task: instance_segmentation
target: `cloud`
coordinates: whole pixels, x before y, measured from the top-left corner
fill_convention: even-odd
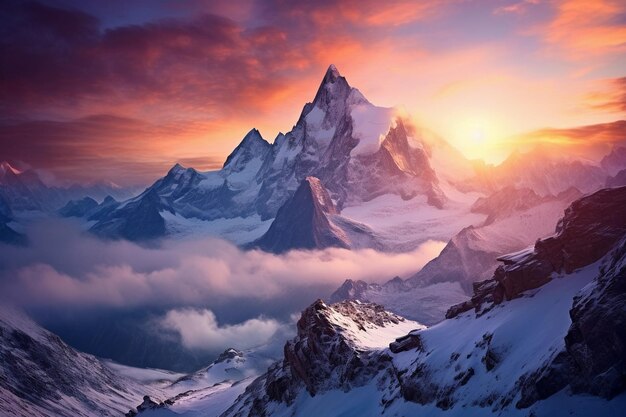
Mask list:
[[[317,251],[293,251],[283,255],[274,255],[256,250],[242,251],[228,242],[210,238],[184,242],[168,241],[158,248],[145,248],[126,241],[115,242],[103,241],[81,233],[64,221],[43,221],[33,224],[29,234],[32,244],[29,248],[2,247],[0,254],[0,293],[3,300],[17,303],[27,307],[39,307],[83,309],[128,309],[142,307],[174,308],[184,306],[217,306],[247,300],[252,303],[294,302],[306,304],[329,293],[347,278],[378,282],[385,281],[396,275],[409,276],[440,252],[444,243],[428,241],[411,253],[394,254],[365,250],[328,249]]]
[[[539,29],[544,41],[559,48],[572,59],[583,60],[588,60],[590,56],[597,56],[617,52],[624,52],[626,43],[626,25],[624,21],[624,15],[626,11],[626,6],[622,0],[598,0],[594,1],[580,0],[566,0],[555,3],[555,17],[546,25]]]
[[[237,324],[220,326],[215,315],[211,310],[203,309],[182,308],[168,311],[159,323],[164,329],[174,331],[179,334],[183,346],[188,349],[219,350],[233,345],[239,349],[246,349],[257,346],[267,344],[270,340],[281,328],[281,324],[276,320],[260,317],[247,320]]]
[[[24,161],[37,169],[52,170],[58,177],[79,182],[107,180],[126,185],[147,184],[154,181],[156,175],[163,175],[176,161],[187,165],[191,162],[196,169],[204,170],[220,168],[224,160],[213,152],[207,152],[204,157],[197,157],[194,151],[199,144],[193,136],[204,130],[219,129],[215,124],[173,123],[157,124],[137,119],[105,114],[99,114],[67,121],[31,120],[0,124],[0,147],[3,151],[2,158],[6,160]],[[152,149],[152,155],[146,153],[146,149]],[[178,138],[179,142],[173,142],[170,138]]]
[[[507,14],[522,14],[526,13],[528,9],[534,5],[539,4],[539,0],[523,0],[508,5],[499,7],[494,10],[494,14],[498,15]]]
[[[626,144],[626,120],[619,120],[614,122],[580,126],[571,128],[545,128],[510,137],[499,144],[510,149],[529,149],[540,144],[548,146],[558,152],[564,152],[585,159],[598,161],[609,152],[614,146]]]
[[[613,112],[626,113],[626,77],[603,80],[604,88],[600,91],[595,91],[587,95],[586,99],[589,107],[600,110]]]

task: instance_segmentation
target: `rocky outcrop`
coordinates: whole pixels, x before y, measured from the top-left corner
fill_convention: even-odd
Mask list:
[[[454,306],[445,314],[448,319],[472,308],[478,312],[487,305],[498,304],[504,300],[518,297],[525,291],[540,287],[549,281],[553,272],[570,273],[576,269],[593,263],[607,253],[626,232],[626,187],[618,187],[599,191],[576,201],[570,205],[559,223],[553,236],[536,241],[534,249],[516,253],[499,258],[503,263],[495,272],[493,278],[487,281],[474,284],[474,293],[470,302]]]
[[[336,303],[347,300],[362,300],[366,290],[370,288],[371,284],[366,283],[365,281],[359,280],[355,281],[348,278],[337,290],[333,292],[329,298],[329,303]]]
[[[134,417],[145,412],[152,410],[156,410],[165,408],[165,403],[158,403],[154,401],[148,396],[143,396],[143,402],[139,405],[138,405],[136,409],[132,409],[124,415],[127,417]]]
[[[516,406],[524,408],[552,395],[569,385],[574,393],[587,393],[609,399],[626,390],[626,237],[612,253],[612,261],[601,270],[599,275],[588,288],[575,297],[570,314],[572,323],[566,336],[564,350],[542,368],[521,379],[520,384],[522,396]]]
[[[339,247],[346,248],[350,247],[350,243],[345,233],[339,228],[333,224],[329,216],[338,213],[328,193],[316,177],[307,177],[302,183],[294,195],[278,212],[268,231],[257,241],[252,245],[264,250],[279,253],[292,249],[319,249],[329,247]]]
[[[252,383],[234,405],[224,414],[231,416],[263,415],[269,402],[292,404],[298,394],[304,390],[311,396],[335,389],[348,390],[365,384],[386,366],[391,366],[390,357],[385,352],[371,347],[369,343],[361,339],[371,337],[380,339],[381,348],[385,347],[383,335],[376,337],[376,332],[385,329],[387,336],[397,329],[396,334],[403,334],[404,329],[420,325],[388,312],[382,306],[349,301],[328,305],[320,299],[303,311],[297,325],[297,336],[285,344],[284,351],[284,359],[271,367],[266,374]]]

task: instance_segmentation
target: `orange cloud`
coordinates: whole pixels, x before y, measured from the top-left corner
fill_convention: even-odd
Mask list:
[[[544,40],[558,46],[573,58],[584,59],[590,56],[626,50],[626,25],[623,17],[626,12],[626,3],[619,0],[565,0],[556,3],[556,16],[543,30]]]

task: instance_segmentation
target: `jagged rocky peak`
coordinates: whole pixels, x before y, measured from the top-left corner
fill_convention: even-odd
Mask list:
[[[345,300],[356,300],[360,299],[365,291],[369,288],[369,284],[364,281],[360,280],[355,281],[351,279],[346,279],[342,285],[328,298],[331,303],[339,302]]]
[[[330,196],[318,178],[308,176],[304,179],[292,197],[279,210],[268,231],[252,245],[262,249],[278,253],[284,252],[291,249],[307,249],[333,247],[340,247],[345,248],[349,247],[349,240],[344,232],[333,224],[329,216],[337,213],[335,206]]]
[[[323,120],[326,125],[336,125],[343,117],[348,105],[363,104],[371,104],[356,88],[351,87],[345,77],[341,75],[335,66],[331,64],[327,70],[312,102],[307,103],[304,107],[297,125],[301,125],[302,123],[316,107],[324,113]],[[310,115],[315,119],[318,115]]]
[[[8,174],[17,175],[21,174],[21,171],[12,166],[10,163],[6,161],[2,161],[0,164],[0,178]]]
[[[179,179],[182,176],[196,171],[195,169],[190,167],[186,168],[179,163],[176,163],[168,172],[166,178],[171,177],[175,179]]]
[[[334,389],[348,389],[366,384],[384,366],[391,363],[389,356],[381,350],[396,338],[414,329],[424,328],[420,324],[405,319],[387,311],[381,305],[361,303],[357,301],[346,301],[330,305],[321,300],[317,300],[303,311],[297,323],[297,335],[285,344],[283,360],[273,365],[268,372],[248,387],[245,392],[225,415],[257,415],[249,412],[249,407],[264,408],[271,402],[282,402],[291,405],[301,391],[305,390],[312,396]]]
[[[246,134],[240,143],[227,158],[223,166],[224,169],[229,171],[238,172],[244,169],[251,160],[258,157],[264,157],[267,152],[271,149],[271,145],[264,139],[256,128],[253,128]]]
[[[563,218],[559,221],[554,235],[537,241],[534,247],[498,258],[503,264],[496,269],[493,278],[473,284],[473,297],[468,301],[451,307],[446,315],[449,319],[473,308],[478,312],[485,311],[495,304],[518,297],[525,291],[540,287],[550,281],[553,273],[570,273],[577,269],[591,264],[605,255],[626,233],[626,187],[604,189],[575,201],[565,211]]]
[[[244,354],[243,352],[233,348],[228,348],[218,356],[218,357],[214,363],[218,363],[223,362],[237,358],[241,358],[245,355]]]

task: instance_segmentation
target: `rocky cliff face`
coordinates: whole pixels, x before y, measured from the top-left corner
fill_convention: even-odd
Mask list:
[[[543,366],[520,381],[521,397],[517,406],[525,407],[554,394],[569,385],[574,393],[587,393],[609,399],[626,390],[626,239],[623,239],[611,253],[611,261],[604,265],[599,275],[590,286],[579,293],[574,299],[573,306],[570,311],[571,324],[564,339],[565,343],[564,347],[557,356]]]
[[[472,308],[479,310],[488,305],[501,303],[505,299],[513,299],[525,291],[540,287],[550,281],[552,274],[561,272],[570,273],[576,269],[594,262],[601,258],[626,232],[626,213],[623,209],[626,204],[626,187],[619,187],[599,191],[576,201],[566,210],[564,216],[557,226],[555,235],[537,241],[533,250],[527,250],[499,258],[504,264],[497,269],[492,279],[474,284],[474,294],[471,300],[451,308],[447,315],[448,319]]]
[[[338,213],[328,193],[316,177],[307,177],[302,183],[291,199],[279,210],[275,219],[266,234],[253,245],[264,250],[279,253],[291,249],[308,249],[332,247],[349,248],[350,244],[348,237],[342,230],[333,224],[329,216]]]
[[[377,349],[385,346],[395,338],[413,329],[424,328],[419,324],[405,319],[385,311],[381,306],[350,301],[329,305],[319,300],[303,311],[297,326],[298,335],[284,346],[284,360],[273,365],[265,375],[256,380],[225,414],[235,416],[264,415],[271,403],[280,403],[288,407],[303,390],[312,396],[336,389],[347,390],[367,384],[385,364],[390,364],[390,357]]]
[[[166,232],[165,220],[160,212],[166,211],[174,213],[167,200],[163,198],[153,189],[149,189],[138,197],[110,211],[104,212],[98,222],[89,230],[98,235],[111,238],[121,238],[131,240],[144,240],[155,239],[164,236]]]
[[[443,320],[448,307],[469,297],[473,290],[473,283],[490,278],[499,265],[498,257],[527,247],[538,239],[554,233],[554,225],[562,216],[564,211],[580,194],[577,190],[571,189],[556,196],[541,197],[528,189],[518,190],[508,186],[487,197],[477,199],[472,209],[488,216],[482,224],[464,228],[450,239],[439,255],[424,265],[421,270],[404,280],[397,278],[381,285],[349,282],[333,294],[333,301],[344,299],[356,299],[382,304],[392,311],[411,319],[430,325]],[[346,298],[340,298],[344,293]]]

